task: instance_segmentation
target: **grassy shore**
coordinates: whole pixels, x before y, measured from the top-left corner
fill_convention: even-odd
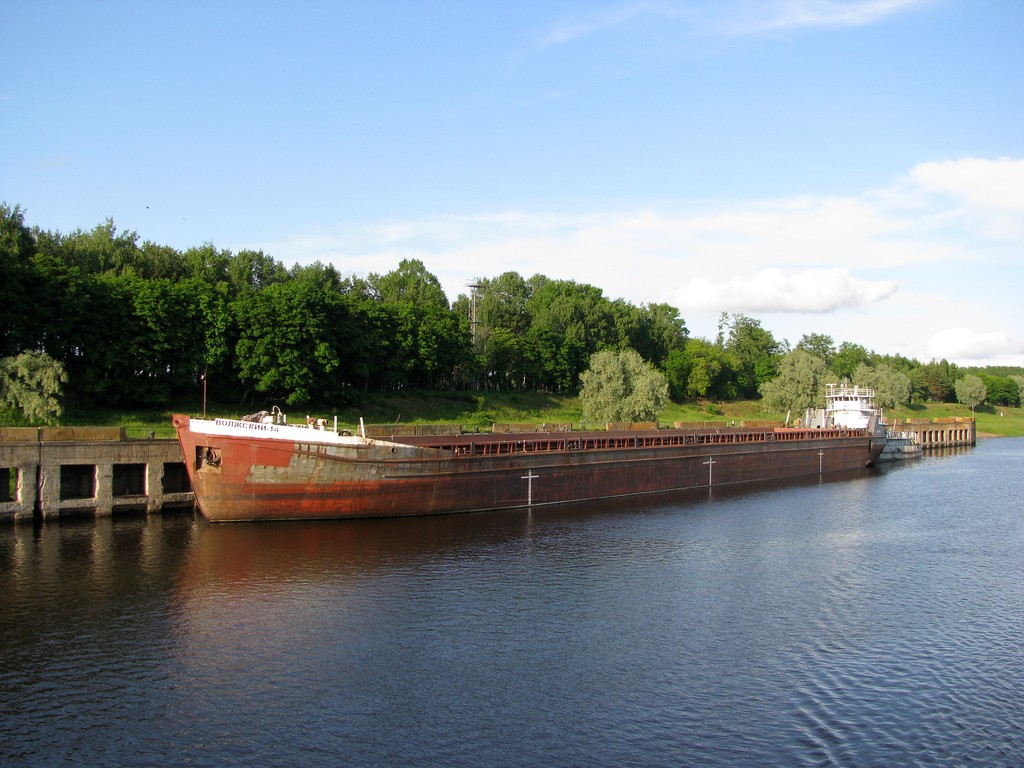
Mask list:
[[[489,393],[467,392],[446,393],[412,392],[368,396],[359,404],[337,409],[310,411],[309,415],[331,419],[336,415],[340,425],[353,427],[362,417],[367,424],[457,423],[469,428],[489,429],[493,423],[582,423],[582,412],[577,398],[536,393]],[[63,421],[65,425],[126,426],[129,436],[138,437],[150,434],[163,437],[173,436],[170,424],[172,412],[181,412],[199,416],[202,410],[200,404],[181,404],[166,410],[136,411],[96,410],[68,413]],[[786,414],[763,411],[760,401],[734,401],[719,403],[671,403],[659,416],[659,423],[714,421],[782,421]],[[982,406],[974,410],[979,436],[1024,436],[1024,409]],[[971,410],[959,404],[921,404],[886,410],[888,419],[927,419],[971,416]],[[207,417],[237,417],[243,414],[235,407],[211,403],[207,409]],[[303,421],[307,413],[287,410],[291,421]]]
[[[984,406],[975,407],[973,415],[977,424],[977,433],[979,437],[997,436],[1010,437],[1024,436],[1024,408],[1013,408],[1002,406]],[[947,404],[917,404],[889,410],[885,413],[890,419],[899,418],[921,419],[967,417],[972,416],[972,410],[962,405],[945,403]]]

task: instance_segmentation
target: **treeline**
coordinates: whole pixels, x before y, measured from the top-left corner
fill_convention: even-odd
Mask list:
[[[62,234],[26,225],[21,208],[0,205],[0,359],[28,351],[46,353],[66,370],[65,399],[84,405],[161,406],[195,394],[205,382],[210,400],[248,405],[342,405],[364,391],[485,389],[576,393],[593,353],[607,349],[632,349],[666,374],[673,400],[758,398],[760,385],[776,376],[790,344],[778,340],[753,317],[723,314],[716,340],[692,338],[678,309],[666,304],[636,305],[608,298],[595,286],[537,275],[525,278],[514,272],[476,281],[475,287],[450,304],[437,279],[420,261],[406,260],[388,274],[345,277],[329,264],[286,267],[261,251],[228,252],[207,244],[182,251],[138,239],[136,232],[118,231],[111,220],[91,230]],[[955,400],[954,383],[964,373],[945,361],[925,364],[899,357],[877,355],[859,346],[812,333],[796,345],[824,359],[837,379],[850,378],[861,364],[884,365],[907,372],[917,401]],[[1019,403],[1020,390],[1012,376],[999,376],[1007,381],[1004,397]]]
[[[107,221],[91,230],[62,234],[27,225],[20,207],[0,206],[0,359],[28,351],[42,351],[62,365],[67,375],[64,398],[77,403],[128,406],[165,405],[206,385],[210,400],[248,404],[328,405],[345,403],[361,392],[412,389],[445,390],[479,388],[575,392],[592,353],[607,347],[632,347],[659,361],[686,339],[686,329],[675,310],[665,306],[638,307],[608,299],[595,287],[536,276],[527,281],[511,274],[482,282],[473,299],[463,295],[451,306],[438,281],[418,260],[403,261],[392,273],[364,277],[344,276],[330,264],[286,267],[261,251],[226,252],[208,244],[183,251],[145,241]]]

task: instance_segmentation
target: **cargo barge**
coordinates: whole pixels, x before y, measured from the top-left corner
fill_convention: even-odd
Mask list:
[[[367,436],[364,428],[352,434],[330,428],[320,419],[305,425],[290,425],[280,412],[239,419],[198,419],[176,414],[173,419],[199,509],[210,522],[406,516],[517,508],[846,472],[874,465],[886,443],[873,415],[863,427],[835,423],[794,426],[686,428],[472,434]]]

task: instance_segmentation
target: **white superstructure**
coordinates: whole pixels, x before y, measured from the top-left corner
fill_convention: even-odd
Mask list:
[[[808,409],[805,416],[805,426],[812,428],[838,428],[874,430],[878,424],[878,411],[874,403],[875,388],[845,384],[827,384],[826,389],[826,407],[822,409]]]

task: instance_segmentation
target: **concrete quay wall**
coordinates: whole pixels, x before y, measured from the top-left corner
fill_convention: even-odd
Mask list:
[[[158,512],[166,508],[193,508],[194,500],[178,442],[173,439],[127,439],[123,428],[0,428],[0,521],[17,521],[73,515],[109,516],[120,511]]]
[[[922,449],[970,446],[976,445],[976,425],[973,418],[938,418],[936,419],[915,419],[897,420],[891,428],[895,431],[912,433],[917,444],[921,445]]]

